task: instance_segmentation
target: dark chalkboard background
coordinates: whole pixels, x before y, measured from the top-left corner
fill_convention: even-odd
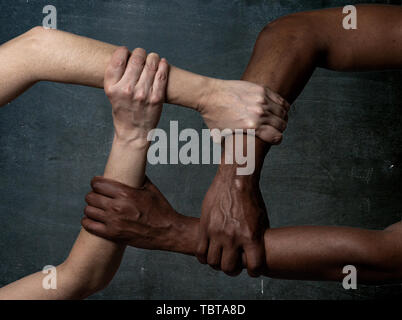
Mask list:
[[[400,187],[402,159],[401,72],[341,73],[317,70],[293,108],[284,142],[270,152],[265,164],[262,179],[262,190],[274,226],[311,224],[318,225],[343,225],[372,228],[382,228],[401,219],[402,212]],[[56,265],[65,259],[79,231],[85,195],[89,190],[89,181],[94,175],[102,174],[112,138],[112,124],[109,104],[102,90],[54,83],[40,83],[0,111],[0,287],[51,264]],[[206,75],[228,79],[239,79],[247,64],[256,36],[265,24],[280,16],[299,11],[361,3],[390,3],[400,5],[401,1],[280,0],[216,1],[75,0],[65,1],[20,0],[6,1],[0,1],[0,39],[2,43],[40,24],[43,18],[42,8],[49,3],[58,8],[58,27],[63,30],[132,48],[143,47],[167,57],[172,64]],[[368,287],[360,286],[358,290],[345,291],[339,283],[252,279],[245,273],[234,279],[199,264],[195,258],[169,253],[147,251],[129,248],[118,273],[108,289],[91,297],[95,299],[221,299],[359,299],[402,295],[402,285]],[[178,211],[198,217],[202,200],[217,168],[212,165],[162,165],[149,167],[149,175]],[[180,128],[191,127],[200,130],[205,127],[199,115],[189,110],[167,105],[159,126],[167,129],[171,120],[179,120]]]

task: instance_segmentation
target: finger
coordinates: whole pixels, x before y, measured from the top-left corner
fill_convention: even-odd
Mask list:
[[[264,116],[261,121],[263,125],[267,125],[271,126],[277,130],[281,132],[283,132],[286,130],[287,126],[287,122],[279,117],[271,113],[270,112],[268,116]]]
[[[266,94],[268,98],[277,104],[282,106],[286,108],[287,111],[291,110],[290,109],[290,104],[282,97],[277,93],[273,91],[268,88],[266,88]]]
[[[110,198],[104,196],[96,193],[95,192],[91,192],[87,194],[85,200],[88,205],[94,207],[104,210],[107,210],[109,204]]]
[[[202,231],[199,237],[199,240],[196,253],[196,256],[198,260],[201,264],[207,264],[207,258],[209,241],[206,233]]]
[[[152,98],[156,103],[165,101],[166,90],[168,77],[169,67],[168,63],[167,63],[166,59],[163,58],[159,63],[158,69],[156,73],[152,89]]]
[[[105,224],[92,220],[86,217],[83,217],[81,221],[81,225],[82,225],[84,229],[90,233],[103,238],[108,238],[107,228]]]
[[[283,138],[283,137],[282,133],[273,127],[269,125],[262,125],[257,129],[256,134],[259,138],[272,145],[277,145],[281,143]]]
[[[93,191],[101,195],[111,198],[117,198],[126,196],[127,197],[129,193],[130,193],[132,189],[128,186],[120,183],[116,181],[102,177],[94,177],[91,181],[91,186]]]
[[[214,269],[216,270],[220,270],[221,266],[222,248],[222,246],[215,241],[211,240],[209,245],[208,252],[207,261],[210,266]]]
[[[288,110],[282,106],[274,103],[268,103],[268,104],[265,109],[265,114],[269,113],[274,115],[282,119],[285,119],[288,113]]]
[[[160,60],[160,58],[158,54],[154,53],[150,53],[147,58],[146,61],[144,68],[137,85],[140,88],[147,94],[149,93],[152,87],[154,80],[158,67]]]
[[[107,67],[105,71],[104,83],[104,87],[106,90],[110,87],[114,85],[119,82],[123,75],[126,68],[127,61],[129,54],[129,50],[124,47],[119,47],[113,54],[110,62]]]
[[[240,253],[238,248],[226,247],[224,249],[223,247],[221,266],[221,270],[226,274],[230,276],[235,276],[241,273],[242,270],[239,263]]]
[[[106,219],[106,215],[104,210],[94,207],[90,206],[86,206],[84,210],[85,216],[93,220],[100,222],[105,223]]]
[[[247,268],[248,274],[252,277],[258,277],[261,275],[265,262],[265,253],[264,246],[259,244],[253,244],[245,246],[243,248],[245,252],[247,261]]]
[[[121,80],[121,83],[124,84],[129,85],[134,87],[137,83],[139,81],[142,71],[143,73],[144,66],[146,59],[146,52],[144,49],[140,48],[136,48],[132,53],[127,64],[127,66],[125,70],[124,75]]]

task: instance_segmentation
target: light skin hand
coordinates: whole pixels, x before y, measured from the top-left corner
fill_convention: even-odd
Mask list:
[[[114,54],[116,58],[106,71],[105,91],[111,102],[114,122],[115,132],[117,139],[132,142],[138,141],[143,142],[147,140],[148,133],[155,127],[159,121],[162,109],[162,103],[165,92],[163,91],[161,86],[166,86],[168,70],[168,65],[165,59],[161,60],[157,54],[152,53],[147,56],[145,50],[140,48],[135,49],[126,63],[127,59],[130,53],[126,48],[119,48]],[[127,63],[123,77],[121,73],[122,67]]]
[[[287,114],[290,108],[290,104],[279,95],[268,88],[246,81],[231,81],[215,80],[215,86],[210,91],[202,100],[199,111],[203,117],[205,122],[210,129],[216,128],[220,130],[229,129],[233,131],[237,129],[243,129],[245,133],[247,129],[254,129],[256,136],[269,143],[276,145],[281,143],[282,139],[282,134],[285,130],[287,126]]]
[[[0,106],[4,105],[39,81],[52,81],[85,85],[99,87],[103,87],[105,70],[111,60],[112,54],[118,47],[105,43],[58,30],[46,30],[41,27],[36,27],[22,35],[0,46],[0,72],[2,76],[0,80]],[[169,79],[167,87],[167,102],[187,107],[199,111],[210,129],[256,129],[257,136],[269,143],[276,144],[280,142],[282,132],[286,126],[286,121],[283,115],[287,109],[286,105],[278,95],[260,85],[244,81],[229,81],[215,79],[199,75],[175,67],[170,65]]]

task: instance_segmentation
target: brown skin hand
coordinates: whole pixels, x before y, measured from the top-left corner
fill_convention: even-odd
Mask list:
[[[342,270],[345,265],[352,264],[358,269],[358,283],[383,283],[402,280],[402,223],[397,223],[382,231],[369,230],[341,227],[323,227],[309,226],[266,229],[263,238],[265,246],[265,268],[262,274],[270,277],[306,280],[330,280],[341,281],[344,277]],[[146,249],[171,251],[194,256],[197,251],[198,235],[200,224],[200,219],[184,216],[176,212],[157,188],[148,178],[143,188],[133,188],[106,178],[97,177],[92,180],[93,190],[87,198],[88,205],[85,210],[86,215],[82,221],[83,227],[89,232],[98,236],[135,247]],[[246,267],[246,257],[243,253],[240,268]]]

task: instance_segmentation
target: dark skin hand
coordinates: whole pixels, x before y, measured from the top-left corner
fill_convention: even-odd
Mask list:
[[[257,39],[252,56],[242,79],[267,87],[278,93],[291,103],[296,99],[310,78],[316,67],[342,71],[371,70],[390,68],[400,68],[402,64],[402,8],[397,6],[371,5],[357,6],[358,30],[345,30],[342,25],[343,14],[341,8],[329,9],[298,13],[283,17],[267,25]],[[210,225],[213,232],[223,228],[207,223],[222,220],[218,215],[234,217],[243,216],[237,229],[222,231],[213,248],[217,247],[216,243],[229,243],[229,245],[221,245],[226,251],[233,252],[238,248],[238,240],[230,247],[231,239],[238,239],[243,229],[246,235],[240,237],[255,244],[246,251],[253,259],[247,262],[249,274],[256,277],[264,268],[261,250],[262,244],[258,236],[267,225],[265,220],[257,219],[265,209],[261,202],[256,200],[260,196],[259,183],[260,169],[270,146],[256,137],[256,171],[249,176],[240,176],[236,174],[237,164],[221,164],[218,171],[204,200],[201,221],[201,229],[197,257],[201,263],[208,263],[216,269],[220,268],[228,274],[237,274],[240,261],[234,262],[238,255],[224,255],[218,250],[209,251],[206,239]],[[230,193],[231,201],[226,200]],[[220,190],[218,195],[213,190]],[[209,217],[218,216],[215,220]],[[254,239],[249,235],[257,235]],[[245,208],[255,208],[246,211]],[[253,189],[248,187],[252,183]],[[239,186],[233,190],[234,185]]]
[[[342,227],[325,227],[309,226],[266,229],[263,235],[263,241],[265,245],[265,257],[263,275],[278,278],[308,280],[325,280],[340,281],[346,276],[342,271],[345,265],[355,265],[358,271],[357,282],[371,284],[402,281],[402,223],[398,222],[384,230],[370,230]],[[176,212],[153,183],[147,180],[143,188],[133,188],[106,178],[97,177],[92,180],[93,191],[87,199],[88,205],[85,210],[86,215],[82,220],[83,227],[89,232],[98,236],[139,248],[171,251],[195,256],[197,248],[200,219],[184,216]],[[243,253],[241,267],[246,266],[246,258]]]
[[[87,206],[84,211],[85,216],[82,220],[83,227],[95,235],[117,242],[139,248],[154,250],[177,251],[187,254],[191,254],[195,251],[188,246],[193,238],[192,233],[183,230],[190,226],[195,227],[196,219],[183,216],[176,212],[154,184],[147,178],[143,188],[132,188],[112,180],[101,177],[95,177],[91,182],[92,191],[86,197]]]
[[[221,165],[215,178],[205,197],[202,207],[202,214],[200,222],[200,236],[197,249],[197,258],[203,265],[207,263],[215,269],[220,270],[231,276],[237,276],[242,270],[241,257],[244,252],[247,269],[250,276],[255,277],[261,274],[265,265],[264,231],[269,227],[267,211],[259,187],[259,173],[261,169],[262,162],[257,160],[255,172],[252,176],[244,176],[240,178],[232,170],[236,170],[238,166],[226,165]],[[255,159],[263,159],[267,150],[262,147],[256,151],[263,153],[257,155]],[[247,142],[255,137],[244,137],[244,150]],[[220,162],[224,163],[224,151]],[[233,149],[233,143],[229,146]]]

